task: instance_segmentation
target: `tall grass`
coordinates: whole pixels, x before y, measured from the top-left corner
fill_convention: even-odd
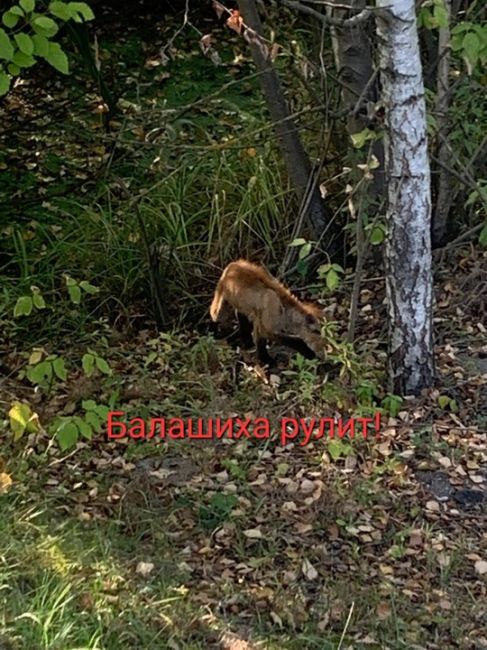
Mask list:
[[[144,233],[158,261],[158,270],[164,290],[164,300],[170,307],[170,316],[205,313],[208,294],[222,266],[236,256],[245,256],[271,263],[278,259],[292,229],[292,217],[287,206],[290,196],[283,180],[278,158],[269,145],[258,148],[209,149],[180,157],[178,167],[149,187],[144,177],[132,179],[131,187],[143,195],[137,205],[144,224],[143,233],[132,202],[115,195],[112,180],[108,179],[95,200],[88,204],[73,200],[64,200],[61,207],[53,208],[52,223],[36,224],[28,238],[20,228],[13,228],[11,234],[11,262],[5,272],[0,316],[7,319],[18,296],[29,292],[32,285],[40,287],[49,308],[41,322],[43,327],[49,326],[50,320],[69,329],[83,322],[82,310],[87,314],[93,309],[100,314],[117,312],[122,306],[148,300],[150,278]],[[78,280],[87,280],[100,288],[100,293],[72,312],[65,286],[65,273]]]

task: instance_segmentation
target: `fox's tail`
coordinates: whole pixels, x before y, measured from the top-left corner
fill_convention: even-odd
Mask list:
[[[218,321],[222,311],[224,302],[224,295],[223,286],[220,280],[217,285],[213,299],[210,308],[210,315],[213,322],[217,322]]]

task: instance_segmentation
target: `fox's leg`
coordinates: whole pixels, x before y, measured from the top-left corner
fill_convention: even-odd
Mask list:
[[[259,314],[254,323],[252,336],[257,349],[257,356],[259,361],[265,364],[271,365],[273,361],[267,350],[267,340],[259,326],[259,322],[261,318]]]
[[[248,318],[243,314],[237,311],[237,316],[239,324],[239,331],[240,337],[242,341],[242,347],[245,349],[251,348],[253,344],[252,333],[252,324]]]
[[[259,338],[257,342],[257,356],[260,361],[265,364],[270,365],[274,363],[274,359],[270,356],[267,350],[267,339],[263,338]]]
[[[311,350],[305,342],[301,339],[282,335],[279,338],[280,342],[289,347],[300,353],[304,357],[308,359],[312,359],[316,358],[316,354]]]

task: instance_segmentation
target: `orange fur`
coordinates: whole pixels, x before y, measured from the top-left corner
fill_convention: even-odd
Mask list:
[[[278,339],[278,336],[301,339],[317,355],[322,356],[324,346],[320,330],[321,310],[315,305],[302,302],[283,285],[263,268],[246,260],[241,259],[229,264],[224,270],[218,283],[210,309],[210,314],[213,322],[222,321],[229,306],[246,317],[253,324],[253,337],[256,345],[260,339]]]

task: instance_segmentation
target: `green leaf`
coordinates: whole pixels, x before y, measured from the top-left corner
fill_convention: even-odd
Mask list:
[[[13,314],[14,318],[25,315],[28,316],[32,312],[33,304],[32,298],[29,296],[22,296],[18,298],[18,299],[14,308],[14,312]]]
[[[318,276],[323,279],[332,267],[331,264],[327,263],[325,263],[318,268]]]
[[[93,400],[89,399],[90,400],[83,400],[82,403],[82,408],[87,411],[92,411],[96,410],[97,406],[97,403]]]
[[[448,396],[444,395],[440,395],[437,399],[439,407],[443,409],[444,409],[448,406],[450,402],[450,398]]]
[[[34,44],[31,37],[24,33],[14,34],[14,38],[20,51],[25,54],[29,56],[33,55],[34,49]]]
[[[19,16],[12,12],[12,10],[8,10],[10,11],[5,12],[2,17],[2,21],[5,26],[9,28],[11,28],[15,27],[19,20]]]
[[[339,282],[339,276],[337,272],[333,269],[330,269],[326,276],[326,282],[327,288],[331,291],[332,291],[338,286]]]
[[[308,256],[311,251],[312,245],[310,242],[306,242],[301,248],[299,252],[299,259],[302,260]]]
[[[63,51],[60,45],[57,43],[49,42],[49,50],[48,54],[44,57],[47,62],[53,67],[60,72],[64,74],[69,74],[69,64],[68,59],[66,55]]]
[[[26,68],[31,67],[35,64],[35,60],[33,57],[26,54],[20,51],[16,51],[12,59],[14,64],[15,64],[20,68]]]
[[[462,43],[464,53],[468,60],[472,68],[474,67],[477,62],[481,48],[481,44],[477,34],[472,32],[468,32],[465,36]]]
[[[9,13],[15,15],[20,18],[24,17],[24,12],[20,6],[15,5],[9,9]]]
[[[103,420],[106,420],[110,411],[110,407],[109,409],[106,405],[96,405],[95,411],[99,418]]]
[[[487,222],[483,227],[480,233],[479,238],[479,242],[483,247],[487,247]]]
[[[56,22],[52,19],[46,16],[37,16],[32,22],[32,26],[35,31],[40,34],[45,36],[50,37],[54,36],[58,31],[58,26]]]
[[[68,419],[63,421],[57,430],[56,437],[58,438],[59,444],[62,450],[65,451],[74,446],[78,440],[79,436],[79,430],[77,425],[74,419]]]
[[[384,240],[384,231],[382,227],[378,226],[374,226],[370,236],[370,242],[372,245],[376,245],[381,244]]]
[[[73,286],[68,286],[68,291],[71,301],[75,304],[79,304],[81,300],[81,291],[78,285],[71,285]]]
[[[87,3],[83,2],[71,2],[67,4],[71,10],[81,15],[84,20],[87,21],[93,20],[95,18],[94,14],[92,10]]]
[[[20,7],[27,13],[30,13],[34,11],[35,7],[35,0],[20,0],[19,3]]]
[[[2,59],[10,61],[12,58],[14,53],[14,49],[9,37],[3,28],[0,28],[0,59]]]
[[[39,293],[34,293],[33,296],[33,300],[34,306],[38,309],[44,309],[46,306],[43,296]]]
[[[28,369],[27,372],[27,377],[31,383],[40,385],[51,382],[53,373],[52,365],[49,361],[43,361],[35,366]]]
[[[101,420],[96,414],[96,413],[92,411],[88,411],[85,416],[85,421],[92,427],[94,431],[98,433],[101,431],[102,425],[103,424]]]
[[[346,452],[345,447],[346,447],[342,441],[338,439],[333,439],[335,440],[330,440],[327,447],[330,454],[333,460],[338,460]]]
[[[7,67],[8,72],[13,76],[15,76],[19,75],[20,71],[20,68],[16,65],[12,63],[10,63]]]
[[[10,79],[8,75],[4,72],[0,70],[0,96],[4,95],[9,91],[10,85]]]
[[[106,375],[111,376],[112,372],[112,371],[109,365],[106,361],[106,360],[102,358],[97,356],[95,359],[96,365],[99,371]]]
[[[49,42],[46,37],[39,34],[35,34],[31,37],[34,44],[34,51],[36,55],[45,58],[49,51]]]
[[[449,25],[448,13],[446,9],[443,5],[436,5],[434,8],[433,13],[436,23],[439,28],[445,28]]]
[[[65,366],[64,360],[59,357],[54,360],[52,364],[54,372],[59,379],[63,381],[66,381],[67,377],[67,372]]]
[[[81,417],[75,416],[73,419],[78,427],[81,434],[84,438],[91,440],[93,436],[93,430],[89,424],[84,421]]]
[[[367,128],[366,128],[361,131],[353,134],[351,136],[352,143],[355,148],[362,148],[367,141],[375,138],[375,132]]]
[[[61,20],[66,21],[74,17],[72,12],[66,3],[58,1],[54,1],[49,4],[49,12]]]
[[[99,288],[93,285],[88,282],[83,280],[84,281],[80,281],[79,286],[86,292],[90,294],[94,294],[99,293]]]
[[[462,22],[457,25],[451,30],[451,34],[454,35],[462,33],[468,31],[470,31],[472,27],[472,23],[468,22]]]
[[[88,353],[87,353],[83,355],[82,360],[82,364],[83,370],[88,377],[92,375],[94,370],[95,364],[95,359],[93,355]]]
[[[290,247],[294,247],[301,246],[305,244],[306,244],[306,240],[303,238],[295,238],[289,245]]]

